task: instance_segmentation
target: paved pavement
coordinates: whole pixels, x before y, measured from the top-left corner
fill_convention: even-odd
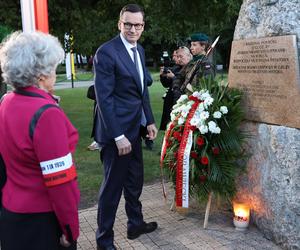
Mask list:
[[[272,242],[263,237],[262,233],[253,224],[244,232],[236,231],[232,223],[232,217],[231,212],[220,209],[216,209],[216,202],[212,200],[212,211],[210,215],[207,229],[203,229],[204,209],[200,208],[196,209],[191,209],[189,213],[185,215],[170,211],[170,207],[172,198],[172,190],[168,187],[169,194],[166,204],[163,198],[160,183],[144,186],[143,192],[141,198],[143,206],[144,219],[148,222],[153,221],[157,221],[159,226],[157,230],[149,234],[145,234],[134,240],[128,240],[126,237],[126,216],[124,206],[124,200],[122,197],[118,210],[114,228],[115,234],[115,244],[118,249],[135,249],[139,250],[154,249],[177,250],[191,249],[208,250],[212,249],[225,250],[276,250],[282,249]],[[78,243],[78,250],[92,250],[96,249],[95,235],[97,210],[97,206],[79,211],[81,232]]]

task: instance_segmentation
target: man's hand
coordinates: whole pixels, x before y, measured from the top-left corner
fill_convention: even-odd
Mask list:
[[[156,124],[151,124],[147,126],[148,135],[147,136],[150,140],[154,140],[156,138],[158,131],[155,125]]]
[[[170,70],[169,69],[167,75],[166,73],[167,78],[171,78],[171,79],[175,77],[174,73]]]
[[[118,153],[121,157],[121,155],[125,155],[131,152],[132,149],[131,144],[128,139],[124,136],[123,138],[117,141],[116,140],[116,145],[118,149]]]

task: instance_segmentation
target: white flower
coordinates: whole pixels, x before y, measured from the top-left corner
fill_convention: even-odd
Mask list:
[[[188,99],[188,97],[185,93],[184,95],[181,95],[177,101],[177,103],[183,102],[184,100]]]
[[[208,121],[208,128],[211,133],[219,134],[221,130],[220,129],[214,121],[210,121],[209,123]]]
[[[185,119],[183,118],[185,117],[180,117],[178,120],[178,125],[180,125],[184,124]]]
[[[204,101],[204,107],[206,108],[212,104],[214,100],[213,98],[209,96],[210,97],[207,97]]]
[[[202,90],[204,91],[200,91],[201,96],[201,100],[206,100],[206,99],[211,97],[208,91],[206,90]]]
[[[175,121],[176,115],[172,112],[170,116],[171,116],[171,120],[173,123],[174,119]]]
[[[195,126],[200,122],[199,119],[194,116],[190,121],[190,124],[193,126]]]
[[[181,115],[182,117],[186,118],[189,113],[189,110],[184,109],[183,111],[182,109]]]
[[[202,113],[200,112],[204,111],[204,104],[202,103],[200,103],[197,108],[197,112]]]
[[[195,101],[189,100],[186,105],[190,106],[190,109],[194,103],[194,102]]]
[[[206,134],[208,131],[208,127],[205,125],[201,125],[199,128],[200,133],[202,134]]]
[[[214,131],[215,134],[220,134],[221,130],[219,127],[216,127]]]
[[[213,117],[217,119],[221,118],[222,114],[221,112],[217,111],[213,113]]]
[[[200,92],[196,91],[194,92],[193,92],[192,96],[197,97],[200,101],[201,96]]]
[[[222,114],[227,114],[228,112],[228,110],[226,106],[221,106],[220,108],[220,112],[224,113]]]
[[[172,110],[178,109],[177,108],[181,105],[177,103],[175,103],[177,104],[173,105]]]
[[[205,120],[209,118],[209,112],[205,111],[204,111],[200,113],[200,118],[201,120]]]

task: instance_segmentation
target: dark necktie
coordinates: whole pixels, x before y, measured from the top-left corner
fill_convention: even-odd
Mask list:
[[[132,47],[131,50],[133,51],[134,59],[134,63],[136,67],[137,71],[139,75],[140,83],[141,81],[142,93],[143,91],[143,84],[141,80],[141,76],[138,63],[137,53],[137,49],[136,47]],[[146,119],[145,114],[143,108],[142,110],[141,125],[146,126]]]
[[[139,79],[141,79],[141,73],[139,67],[137,55],[137,49],[136,47],[132,47],[131,50],[133,51],[134,59],[134,63],[136,67],[137,71],[139,75]],[[141,82],[142,91],[143,93],[143,85]]]

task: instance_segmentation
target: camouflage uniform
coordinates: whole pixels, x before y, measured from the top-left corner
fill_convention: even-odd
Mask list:
[[[190,91],[184,86],[183,85],[187,77],[188,79],[192,73],[193,68],[197,62],[197,61],[203,59],[198,70],[197,70],[195,75],[190,83],[193,86],[197,86],[199,83],[201,78],[212,78],[212,80],[215,76],[215,69],[211,62],[208,61],[207,58],[202,59],[203,56],[202,54],[199,59],[199,56],[198,56],[192,61],[182,68],[180,72],[176,75],[176,77],[173,81],[173,87],[172,87],[174,94],[174,101],[176,102],[177,99],[183,94],[190,94]]]

